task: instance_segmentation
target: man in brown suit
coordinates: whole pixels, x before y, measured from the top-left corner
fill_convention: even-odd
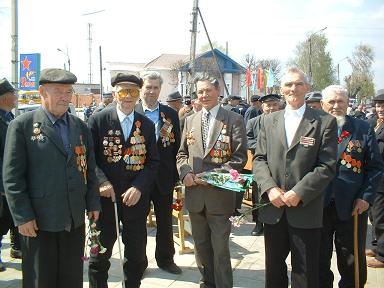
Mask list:
[[[189,212],[192,228],[192,234],[195,244],[195,253],[196,261],[202,277],[200,287],[217,287],[224,288],[233,287],[233,280],[229,249],[229,237],[231,229],[229,218],[235,208],[235,192],[209,186],[199,178],[199,173],[216,169],[228,171],[234,169],[241,171],[246,164],[247,156],[246,135],[243,119],[240,115],[222,108],[219,103],[220,88],[218,80],[208,76],[204,76],[196,79],[196,90],[198,98],[203,106],[202,110],[186,118],[179,151],[177,157],[177,166],[180,178],[186,186],[185,199],[186,207]]]
[[[255,180],[259,185],[262,201],[273,203],[260,210],[259,218],[265,225],[264,229],[266,260],[266,287],[288,287],[287,267],[285,261],[290,251],[292,261],[291,286],[297,288],[318,288],[318,271],[320,236],[322,223],[323,199],[323,190],[331,180],[335,173],[337,148],[337,129],[336,120],[322,111],[312,109],[306,106],[304,97],[309,90],[310,86],[306,76],[302,71],[296,68],[290,68],[283,77],[281,83],[281,93],[287,101],[286,109],[281,111],[269,114],[264,117],[256,148],[253,165],[253,169]]]

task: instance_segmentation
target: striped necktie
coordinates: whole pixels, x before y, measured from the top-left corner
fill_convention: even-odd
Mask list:
[[[208,137],[209,127],[209,122],[210,112],[204,113],[206,112],[203,112],[202,117],[202,132],[203,148],[206,149]]]

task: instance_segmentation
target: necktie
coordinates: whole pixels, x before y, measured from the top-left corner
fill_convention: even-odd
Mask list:
[[[203,112],[202,119],[202,133],[203,147],[205,150],[207,143],[208,138],[209,124],[209,120],[210,114],[208,111],[207,113]]]
[[[122,123],[122,127],[125,141],[127,141],[127,140],[129,136],[131,131],[131,127],[132,125],[130,120],[129,117],[125,117]]]

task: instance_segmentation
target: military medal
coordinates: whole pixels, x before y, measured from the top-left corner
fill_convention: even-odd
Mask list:
[[[343,152],[342,156],[341,154],[340,164],[344,166],[349,169],[353,169],[351,170],[356,173],[361,173],[361,169],[362,163],[360,160],[353,159],[351,155],[346,153],[347,152]]]
[[[140,126],[141,128],[141,122],[136,120],[135,124],[136,128],[133,135],[130,139],[131,146],[126,149],[123,154],[123,159],[126,164],[126,170],[138,171],[143,169],[146,157],[146,148],[144,143],[145,139],[141,134]]]
[[[193,135],[194,129],[192,128],[188,133],[187,131],[186,138],[186,142],[188,146],[191,145],[193,145],[195,142],[196,141]]]
[[[171,145],[170,144],[175,142],[175,139],[173,131],[172,133],[173,125],[170,118],[166,118],[164,113],[162,112],[160,112],[160,116],[161,116],[163,122],[163,126],[160,129],[160,135],[163,146],[163,147],[167,147]]]
[[[121,136],[122,135],[120,130],[108,130],[107,134],[108,136],[103,137],[102,145],[103,145],[104,150],[103,154],[108,157],[106,159],[108,163],[117,163],[121,158],[122,152],[121,148],[122,148],[120,135]]]
[[[76,157],[76,161],[79,172],[83,173],[85,185],[86,183],[87,185],[87,169],[86,152],[86,148],[84,144],[83,143],[83,135],[80,135],[80,146],[75,146],[74,151],[77,156]]]
[[[221,164],[227,162],[229,159],[231,154],[230,147],[230,138],[227,134],[227,126],[225,123],[218,138],[210,152],[211,160],[213,163],[217,164]]]
[[[45,142],[46,136],[44,136],[41,132],[41,123],[36,122],[36,123],[33,124],[33,134],[35,134],[31,136],[31,139],[32,141]]]

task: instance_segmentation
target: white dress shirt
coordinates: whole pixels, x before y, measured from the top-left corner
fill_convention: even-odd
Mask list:
[[[292,143],[293,139],[300,123],[302,119],[306,108],[306,104],[305,103],[298,109],[294,110],[292,109],[287,105],[285,109],[284,117],[285,121],[285,126],[287,145],[289,148]]]
[[[214,121],[212,120],[216,118],[218,111],[220,107],[220,104],[217,104],[217,105],[210,109],[209,111],[204,108],[201,110],[203,111],[202,116],[208,112],[210,113],[209,121],[209,125],[208,136],[206,140],[207,145],[208,144],[211,137],[211,133]]]
[[[134,118],[134,110],[128,115],[127,115],[121,111],[117,106],[116,109],[119,121],[123,130],[124,139],[127,140],[129,136],[132,129]]]

